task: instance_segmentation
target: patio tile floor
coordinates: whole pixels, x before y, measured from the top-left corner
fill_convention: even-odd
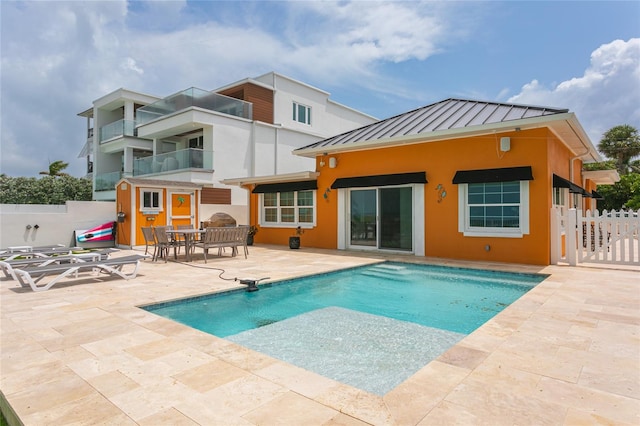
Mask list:
[[[39,293],[21,289],[15,282],[4,279],[0,284],[0,401],[5,412],[8,406],[25,425],[61,424],[218,425],[307,425],[576,424],[640,424],[640,270],[558,266],[542,267],[471,262],[314,249],[291,250],[275,246],[252,246],[247,260],[243,256],[214,258],[205,265],[200,256],[188,264],[144,261],[137,279],[128,281],[90,275]],[[212,267],[225,269],[224,277],[285,279],[376,262],[385,259],[550,274],[549,278],[387,394],[380,397],[302,369],[139,309],[137,306],[242,287],[238,282],[222,280]]]

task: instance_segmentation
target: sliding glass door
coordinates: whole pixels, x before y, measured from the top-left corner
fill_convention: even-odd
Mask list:
[[[350,189],[349,205],[350,227],[349,241],[351,246],[407,251],[413,251],[413,218],[412,187],[385,187],[373,189]]]
[[[360,246],[377,247],[377,189],[367,189],[365,190],[351,190],[350,203],[350,215],[351,221],[350,244],[353,246]]]

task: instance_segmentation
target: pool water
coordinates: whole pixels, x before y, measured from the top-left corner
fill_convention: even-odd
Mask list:
[[[383,263],[280,282],[255,292],[241,291],[149,306],[145,309],[220,337],[225,337],[280,321],[307,312],[326,307],[335,306],[464,334],[470,333],[543,280],[547,276],[536,274],[525,274],[391,262]]]
[[[378,395],[383,395],[405,380],[542,281],[547,275],[512,273],[393,262],[382,263],[261,286],[258,292],[235,291],[147,306],[147,310],[306,369]]]

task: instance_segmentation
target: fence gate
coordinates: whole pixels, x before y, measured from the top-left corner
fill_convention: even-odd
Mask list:
[[[581,263],[597,263],[635,265],[640,266],[640,245],[639,241],[640,227],[640,211],[604,211],[600,213],[596,210],[587,212],[583,215],[581,210],[571,209],[564,211],[554,208],[551,212],[551,264],[565,262],[574,265]]]

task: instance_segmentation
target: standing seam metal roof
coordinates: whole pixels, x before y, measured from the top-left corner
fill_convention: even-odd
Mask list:
[[[563,109],[535,106],[451,98],[432,104],[383,120],[368,125],[303,147],[297,150],[344,145],[361,141],[379,140],[402,136],[408,136],[437,131],[484,125],[528,118],[567,113],[569,109]]]

